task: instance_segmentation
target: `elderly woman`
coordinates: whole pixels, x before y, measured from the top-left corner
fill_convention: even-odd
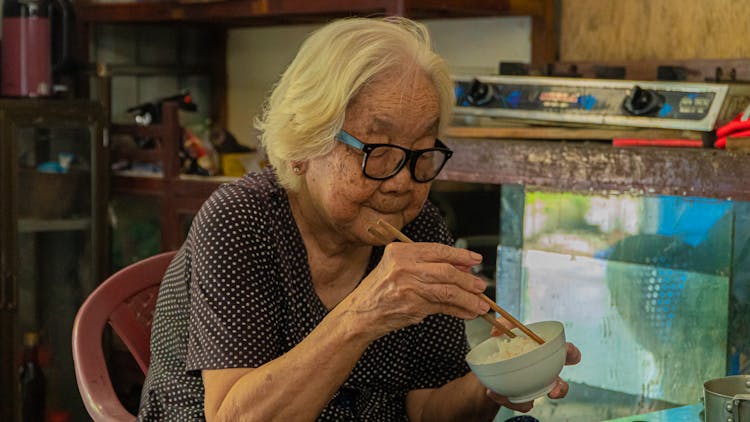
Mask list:
[[[197,215],[185,243],[171,265],[161,286],[152,333],[152,359],[141,400],[140,419],[289,421],[294,420],[491,420],[502,404],[526,411],[532,403],[510,405],[505,398],[486,390],[470,372],[464,361],[467,347],[463,320],[488,312],[488,305],[477,297],[487,285],[466,270],[481,261],[478,254],[449,246],[453,241],[436,208],[426,201],[431,183],[452,153],[436,136],[448,121],[453,102],[452,85],[445,63],[430,49],[429,35],[422,25],[405,19],[345,19],[320,28],[308,38],[270,96],[263,117],[257,122],[272,168],[218,188]],[[402,230],[417,243],[386,244],[367,230],[380,218]],[[564,397],[568,385],[560,380],[549,397]],[[569,360],[577,360],[577,350],[570,346]]]

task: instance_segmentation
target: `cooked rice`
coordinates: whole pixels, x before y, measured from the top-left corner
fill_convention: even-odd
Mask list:
[[[494,338],[498,347],[498,351],[488,355],[483,359],[479,360],[477,363],[482,364],[486,364],[508,359],[528,352],[538,347],[540,345],[526,336],[519,335],[514,338],[509,338],[505,337],[501,338]]]

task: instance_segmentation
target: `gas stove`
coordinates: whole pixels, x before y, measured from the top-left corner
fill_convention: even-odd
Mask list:
[[[478,116],[484,118],[482,125],[511,121],[516,122],[557,124],[562,125],[628,127],[676,129],[708,132],[731,120],[750,104],[750,84],[734,83],[714,83],[659,81],[638,81],[537,76],[454,76],[456,103],[454,111],[458,124],[475,121]]]

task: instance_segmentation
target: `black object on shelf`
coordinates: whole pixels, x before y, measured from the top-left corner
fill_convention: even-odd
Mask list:
[[[37,332],[27,332],[24,336],[24,345],[23,360],[19,370],[19,380],[20,384],[22,421],[27,422],[45,421],[45,415],[46,381],[39,362],[38,351],[39,337]]]
[[[509,62],[499,62],[499,74],[504,75],[525,76],[530,75],[530,67],[527,63]]]
[[[177,102],[180,110],[193,112],[197,111],[197,106],[193,101],[189,90],[185,90],[181,93],[176,95],[161,98],[152,102],[144,103],[128,108],[126,112],[135,114],[135,119],[136,123],[143,126],[161,123],[161,115],[162,103],[167,102]]]
[[[625,79],[626,73],[626,68],[623,66],[595,66],[594,70],[595,74],[595,78],[600,79]]]

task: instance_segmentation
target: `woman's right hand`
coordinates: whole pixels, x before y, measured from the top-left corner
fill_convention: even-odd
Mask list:
[[[481,262],[482,256],[470,251],[435,243],[404,243],[396,242],[386,246],[381,261],[377,266],[343,302],[348,311],[366,319],[371,331],[374,327],[377,335],[381,336],[391,331],[418,323],[431,314],[442,313],[465,319],[473,319],[480,315],[489,311],[489,305],[479,298],[479,294],[484,292],[486,284],[482,279],[470,273],[468,269]]]

